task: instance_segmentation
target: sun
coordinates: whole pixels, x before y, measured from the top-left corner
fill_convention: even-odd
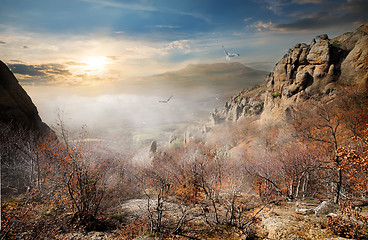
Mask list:
[[[88,74],[92,75],[96,75],[101,73],[105,71],[106,70],[106,66],[108,63],[108,58],[104,56],[96,56],[94,57],[89,57],[82,60],[80,66],[82,71]]]

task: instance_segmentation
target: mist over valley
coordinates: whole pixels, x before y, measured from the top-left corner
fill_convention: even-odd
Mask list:
[[[121,135],[135,141],[148,143],[155,139],[166,143],[175,130],[184,129],[188,124],[197,123],[199,127],[209,119],[210,114],[215,108],[219,109],[235,94],[241,89],[254,86],[263,82],[267,72],[251,69],[237,62],[225,63],[190,65],[181,70],[130,80],[119,81],[96,86],[98,92],[86,91],[83,87],[54,89],[46,86],[34,88],[30,86],[25,87],[34,100],[42,118],[46,123],[52,126],[56,123],[58,114],[62,113],[66,124],[74,129],[86,125],[88,129],[102,139],[108,139],[110,135]],[[168,98],[173,96],[168,103],[159,102]]]

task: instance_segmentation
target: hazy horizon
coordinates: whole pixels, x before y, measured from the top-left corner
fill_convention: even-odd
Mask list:
[[[216,108],[221,109],[225,102],[244,88],[253,86],[262,83],[267,72],[253,70],[235,62],[203,65],[192,65],[185,69],[138,79],[130,81],[113,82],[97,89],[86,86],[81,86],[72,88],[46,85],[42,86],[26,85],[24,87],[37,107],[42,120],[51,126],[55,126],[58,114],[63,114],[66,126],[76,129],[86,126],[93,131],[101,134],[105,133],[104,137],[108,137],[108,131],[122,132],[137,141],[143,134],[147,138],[162,140],[167,139],[175,131],[197,121],[203,123],[209,120],[210,112]],[[166,100],[171,96],[170,102],[164,103],[159,101]],[[198,68],[195,72],[192,68]]]

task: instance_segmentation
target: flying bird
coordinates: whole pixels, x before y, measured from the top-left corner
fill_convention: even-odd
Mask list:
[[[232,57],[236,57],[241,55],[233,53],[231,53],[231,54],[227,52],[223,45],[222,44],[222,48],[223,48],[226,55],[226,59],[229,60],[231,60]]]
[[[171,96],[166,100],[161,100],[158,102],[163,103],[168,103],[173,96]]]

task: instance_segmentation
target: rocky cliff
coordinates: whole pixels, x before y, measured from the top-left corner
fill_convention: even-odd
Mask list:
[[[338,90],[351,85],[357,86],[360,90],[366,90],[368,81],[368,22],[353,32],[346,33],[336,38],[330,39],[324,34],[315,39],[308,45],[304,43],[295,45],[276,65],[273,70],[265,79],[267,89],[264,101],[264,110],[261,117],[262,120],[268,120],[285,119],[293,110],[293,105],[299,103],[309,98],[314,98],[318,99],[334,95]]]
[[[310,44],[301,43],[296,45],[288,51],[276,65],[271,73],[266,77],[264,85],[251,93],[244,91],[239,94],[226,103],[224,109],[220,111],[215,110],[211,115],[211,121],[216,124],[224,120],[236,121],[243,117],[261,113],[261,120],[265,122],[283,120],[287,119],[293,112],[293,106],[310,98],[320,99],[326,97],[333,96],[338,91],[346,86],[355,86],[361,90],[368,90],[368,22],[353,32],[346,33],[338,37],[331,39],[325,34],[313,39]]]
[[[261,86],[258,86],[251,89],[245,89],[241,92],[235,96],[231,97],[230,101],[225,103],[224,107],[220,112],[216,109],[211,113],[210,118],[210,126],[216,125],[224,121],[231,121],[235,122],[242,118],[247,116],[258,115],[263,112],[264,104],[265,92],[265,88]]]
[[[39,115],[36,107],[33,103],[31,99],[26,92],[21,86],[18,81],[13,74],[9,69],[4,63],[0,61],[0,122],[14,125],[15,126],[24,128],[28,129],[42,133],[48,133],[51,129],[44,123],[43,123]]]

